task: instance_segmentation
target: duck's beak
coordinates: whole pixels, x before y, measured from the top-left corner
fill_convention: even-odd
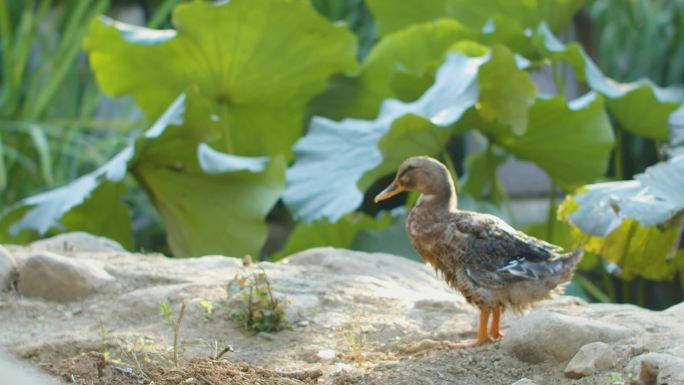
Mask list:
[[[397,182],[396,178],[390,185],[381,192],[374,198],[374,202],[376,203],[382,200],[384,200],[396,195],[404,191],[406,189]]]

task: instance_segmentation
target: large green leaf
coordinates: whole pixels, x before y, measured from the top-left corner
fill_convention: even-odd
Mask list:
[[[351,249],[368,252],[381,252],[405,257],[413,260],[422,262],[411,243],[406,232],[406,223],[408,212],[405,206],[401,206],[391,211],[391,215],[386,217],[392,220],[387,226],[379,228],[366,228],[359,231],[350,246]]]
[[[527,129],[528,119],[528,110],[534,103],[537,90],[528,73],[519,69],[514,54],[504,46],[497,45],[492,48],[492,57],[490,61],[482,66],[479,73],[480,101],[478,109],[482,117],[491,121],[511,125],[514,133],[521,134]]]
[[[664,88],[654,85],[651,81],[646,79],[631,83],[618,83],[606,77],[586,53],[582,47],[576,43],[567,45],[563,44],[542,24],[533,39],[544,53],[543,55],[552,59],[565,61],[572,65],[578,78],[585,81],[590,88],[606,97],[606,103],[611,113],[624,129],[638,135],[660,140],[668,140],[668,119],[671,113],[680,107],[684,98],[684,88],[675,86]]]
[[[175,256],[197,256],[211,254],[222,254],[240,257],[248,254],[257,257],[267,235],[267,228],[264,219],[282,193],[285,182],[284,173],[286,165],[283,157],[277,156],[270,160],[266,157],[243,157],[220,153],[203,144],[196,146],[189,145],[183,129],[171,129],[155,141],[140,157],[133,170],[138,179],[146,188],[159,211],[167,232],[169,245]]]
[[[508,129],[498,126],[486,125],[480,126],[490,138],[521,159],[532,161],[547,172],[554,181],[565,189],[573,189],[604,175],[607,167],[614,140],[612,130],[601,99],[593,93],[569,103],[560,97],[548,99],[538,99],[529,111],[527,131],[522,135],[516,135]]]
[[[522,28],[529,27],[535,27],[542,21],[548,22],[554,31],[560,31],[571,21],[576,11],[580,9],[585,0],[428,0],[404,0],[400,1],[390,0],[368,0],[368,5],[377,21],[381,35],[386,35],[416,23],[433,20],[443,17],[455,18],[470,28],[478,30],[484,27],[487,21],[498,16],[505,16],[519,23]]]
[[[665,162],[650,167],[642,174],[636,175],[634,180],[594,184],[586,186],[581,193],[577,194],[574,198],[578,206],[577,210],[567,216],[568,220],[587,234],[599,236],[607,236],[621,225],[626,217],[632,219],[645,226],[652,226],[664,224],[684,209],[684,155],[680,155]]]
[[[464,167],[466,171],[460,181],[458,190],[459,194],[464,193],[477,200],[482,200],[487,196],[492,197],[499,186],[495,185],[501,183],[498,178],[496,172],[499,166],[508,159],[508,154],[496,146],[489,151],[484,151],[473,153],[467,156],[464,162]]]
[[[257,256],[267,236],[267,229],[264,219],[284,190],[284,173],[286,164],[283,156],[267,157],[245,157],[218,152],[205,143],[208,123],[201,118],[206,115],[206,104],[192,92],[186,101],[182,98],[175,103],[185,110],[180,121],[176,120],[173,125],[152,127],[139,142],[136,162],[132,165],[131,170],[138,182],[142,184],[158,209],[166,229],[169,245],[175,256],[196,256],[210,254],[222,254],[240,257],[247,254]]]
[[[354,76],[336,76],[326,92],[313,100],[311,107],[315,114],[335,119],[353,117],[370,119],[376,117],[380,106],[383,100],[397,97],[402,91],[407,79],[416,79],[427,78],[426,88],[431,83],[434,70],[443,60],[445,52],[457,41],[473,39],[479,34],[465,28],[459,23],[453,20],[440,20],[434,23],[428,23],[417,25],[382,39],[372,50],[362,65],[360,72]]]
[[[300,251],[315,247],[327,246],[341,248],[351,248],[354,241],[360,232],[373,229],[378,230],[386,227],[392,223],[392,218],[390,215],[380,214],[377,219],[361,213],[349,213],[333,223],[325,219],[320,219],[311,223],[299,222],[289,236],[288,240],[283,250],[274,255],[272,260],[279,260]]]
[[[596,184],[585,186],[577,195],[568,197],[559,210],[559,215],[573,225],[573,236],[576,242],[584,244],[585,249],[600,255],[620,266],[626,279],[639,275],[651,279],[670,279],[676,270],[684,270],[684,251],[679,243],[684,229],[684,199],[681,192],[684,191],[684,154],[648,168],[645,173],[636,176],[635,180]]]
[[[207,123],[198,117],[206,113],[204,103],[188,100],[182,94],[145,134],[105,165],[65,186],[24,200],[1,217],[0,228],[4,237],[16,237],[24,241],[31,239],[27,232],[34,232],[33,238],[58,231],[83,230],[110,237],[130,247],[132,240],[128,207],[121,202],[124,186],[122,181],[127,172],[131,173],[150,195],[160,213],[167,232],[172,252],[178,256],[193,256],[218,253],[232,256],[258,255],[268,233],[263,219],[276,202],[284,189],[285,161],[282,156],[270,157],[247,157],[231,155],[216,151],[204,142],[210,130],[208,125],[206,132],[194,126],[192,122]]]
[[[308,1],[288,0],[232,0],[217,4],[201,1],[182,4],[174,9],[173,22],[177,30],[152,30],[128,25],[103,18],[94,22],[84,44],[90,55],[90,61],[102,90],[114,96],[131,95],[139,106],[153,118],[158,117],[179,93],[195,88],[209,105],[220,129],[221,142],[216,143],[221,150],[240,155],[289,154],[290,148],[301,132],[304,107],[310,98],[322,90],[330,74],[355,70],[355,38],[345,27],[333,25],[313,10]]]
[[[123,180],[126,174],[127,167],[134,154],[133,147],[129,146],[100,168],[62,187],[24,199],[3,212],[0,218],[0,235],[6,242],[25,242],[58,232],[79,231],[87,231],[113,239],[130,248],[133,242],[129,208],[122,200],[124,191]]]
[[[475,104],[478,96],[477,81],[477,69],[486,61],[486,57],[471,58],[459,53],[451,53],[437,72],[434,85],[418,100],[408,103],[392,99],[386,100],[383,104],[378,118],[374,120],[348,119],[338,122],[319,117],[313,119],[308,134],[298,142],[294,149],[298,159],[286,174],[288,183],[283,199],[297,217],[310,220],[326,217],[335,221],[343,215],[357,208],[363,201],[363,192],[359,185],[364,174],[378,168],[386,172],[394,169],[405,156],[423,154],[426,147],[437,149],[442,148],[448,127],[461,117],[464,111]],[[378,145],[392,129],[398,143],[384,142],[382,151]],[[392,153],[391,148],[401,154],[401,159],[394,157],[388,161],[383,155]],[[415,145],[406,140],[404,133],[410,133]],[[369,180],[363,181],[367,188]],[[402,147],[408,143],[410,148]]]

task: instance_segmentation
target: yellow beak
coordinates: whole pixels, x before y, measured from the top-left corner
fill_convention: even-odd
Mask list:
[[[376,203],[382,200],[384,200],[396,195],[406,190],[405,188],[398,183],[395,179],[390,185],[381,192],[374,198],[374,202]]]

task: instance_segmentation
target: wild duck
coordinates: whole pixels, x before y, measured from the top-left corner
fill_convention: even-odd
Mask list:
[[[570,280],[582,253],[580,249],[562,254],[562,248],[534,238],[514,229],[502,220],[492,215],[458,209],[456,192],[452,178],[447,168],[440,162],[428,156],[411,157],[402,163],[392,183],[374,198],[376,202],[389,198],[403,191],[416,191],[421,193],[419,200],[408,216],[406,227],[408,235],[417,253],[440,273],[450,286],[461,292],[469,303],[479,308],[480,316],[476,339],[463,342],[459,345],[472,346],[497,340],[503,336],[500,330],[500,317],[506,309],[521,312],[537,301],[548,298],[554,293],[562,290],[563,284]],[[492,320],[488,330],[488,321],[491,314]]]

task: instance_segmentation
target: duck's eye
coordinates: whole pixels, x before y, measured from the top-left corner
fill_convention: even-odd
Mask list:
[[[415,167],[413,166],[408,166],[403,170],[402,170],[398,177],[402,182],[403,180],[403,178],[408,175],[411,171],[415,169]]]

